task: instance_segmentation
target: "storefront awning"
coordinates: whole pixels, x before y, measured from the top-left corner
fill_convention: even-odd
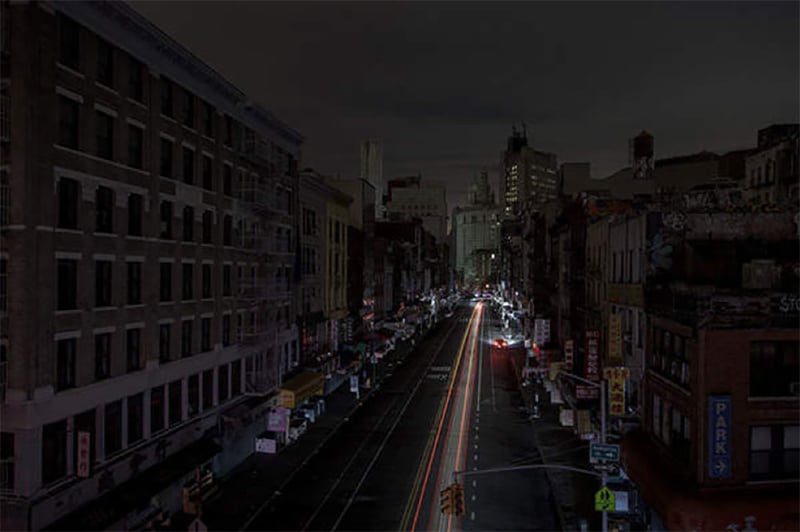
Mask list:
[[[667,529],[672,530],[702,531],[725,530],[733,523],[741,528],[746,516],[756,516],[755,528],[759,530],[800,530],[800,510],[797,505],[800,498],[800,487],[797,483],[749,486],[703,490],[695,488],[671,466],[671,459],[665,459],[662,452],[646,433],[633,430],[622,439],[622,461],[627,473],[648,505],[662,518]]]

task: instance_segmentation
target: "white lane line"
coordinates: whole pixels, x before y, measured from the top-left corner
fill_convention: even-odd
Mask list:
[[[474,458],[473,458],[476,462],[478,459],[478,455],[476,454],[474,454]]]
[[[490,364],[491,385],[492,393],[492,406],[493,412],[497,413],[496,402],[496,397],[495,384],[494,371],[493,364]]]
[[[476,480],[473,480],[472,483],[473,487],[476,487],[477,483]]]
[[[478,449],[478,444],[476,444],[474,445],[474,449],[478,450],[476,449]]]
[[[474,493],[471,498],[472,501],[476,501],[476,496]]]
[[[471,512],[471,517],[470,515],[471,520],[475,521],[475,512],[473,512],[475,511]]]

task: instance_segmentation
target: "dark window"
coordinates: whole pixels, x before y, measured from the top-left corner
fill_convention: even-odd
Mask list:
[[[183,152],[183,181],[188,184],[194,184],[194,163],[195,151],[192,149],[187,147],[183,147],[182,154]]]
[[[7,259],[3,258],[0,258],[0,312],[7,312],[7,290],[8,286],[7,279]],[[0,361],[1,365],[3,361]]]
[[[160,265],[160,301],[165,302],[172,300],[172,263],[166,262],[162,262]]]
[[[59,391],[71,388],[75,386],[76,359],[76,346],[77,342],[76,338],[70,338],[57,341],[56,350],[57,348],[56,373],[56,391]]]
[[[10,432],[2,432],[0,435],[0,490],[6,490],[13,491],[15,487],[14,479],[15,475],[14,465],[15,451],[14,433]],[[1,16],[7,16],[4,12]]]
[[[189,300],[193,299],[193,264],[189,263],[182,263],[182,300]]]
[[[165,428],[165,397],[164,386],[159,386],[151,389],[150,400],[150,410],[151,434],[157,433]]]
[[[186,320],[181,323],[181,356],[185,358],[186,357],[190,357],[192,354],[192,346],[193,320]]]
[[[183,210],[183,241],[188,242],[193,241],[194,219],[194,211],[193,207],[189,206],[185,206]]]
[[[128,130],[128,162],[129,166],[140,169],[143,168],[144,130],[137,126],[129,125]]]
[[[108,307],[112,305],[112,261],[98,260],[95,265],[96,287],[96,297],[95,306],[100,307]]]
[[[59,62],[64,65],[76,70],[80,70],[80,26],[71,19],[59,13],[57,19],[59,42]]]
[[[224,165],[223,191],[224,194],[228,196],[232,196],[232,166],[228,165]]]
[[[77,308],[77,261],[70,259],[58,259],[57,263],[58,273],[58,281],[57,310],[72,310]]]
[[[229,346],[231,342],[231,314],[227,314],[222,316],[222,346]]]
[[[229,368],[227,364],[219,367],[218,372],[218,396],[219,404],[227,400],[229,396],[229,382],[228,380]]]
[[[77,181],[72,179],[62,177],[58,181],[58,227],[68,229],[77,229],[78,225],[79,189],[79,185]]]
[[[214,137],[213,126],[213,116],[214,110],[212,105],[206,102],[203,102],[203,133],[205,136],[213,138]]]
[[[96,155],[109,160],[113,160],[114,130],[114,118],[102,112],[96,112]]]
[[[798,381],[798,373],[800,373],[799,343],[795,341],[778,341],[774,342],[750,342],[750,395],[754,397],[782,397],[797,396],[800,392]]]
[[[172,229],[173,207],[172,201],[162,201],[160,208],[160,239],[172,239]]]
[[[160,175],[164,177],[171,178],[173,174],[173,142],[167,139],[161,138],[160,147],[161,145],[160,156]]]
[[[202,240],[204,244],[209,244],[213,243],[212,237],[213,219],[213,211],[206,211],[203,213],[202,226]]]
[[[169,323],[159,324],[159,359],[160,363],[167,363],[172,359],[171,354],[171,331],[172,325]]]
[[[229,147],[233,146],[233,121],[231,117],[226,115],[225,118],[225,129],[224,144]]]
[[[241,392],[241,360],[237,360],[231,363],[231,393],[232,397],[238,396]]]
[[[96,232],[101,233],[109,233],[113,232],[114,193],[112,189],[104,186],[99,186],[96,191]]]
[[[59,145],[74,149],[79,149],[79,119],[80,103],[64,96],[59,96]]]
[[[223,296],[227,297],[231,296],[231,265],[225,264],[223,267]]]
[[[161,114],[169,117],[173,117],[173,85],[170,80],[162,76],[160,82]]]
[[[183,121],[185,125],[193,129],[195,125],[195,98],[193,94],[187,90],[184,90],[183,107]]]
[[[128,200],[128,234],[131,236],[142,236],[143,203],[143,197],[139,194],[130,194]]]
[[[225,215],[223,223],[223,245],[228,246],[232,245],[232,219],[230,215]]]
[[[42,455],[41,459],[42,469],[42,483],[48,484],[64,477],[67,473],[67,424],[66,419],[58,422],[45,425],[42,430]]]
[[[143,395],[144,394],[140,393],[129,397],[127,401],[128,417],[127,445],[129,446],[143,439],[144,412]]]
[[[213,405],[213,387],[214,383],[213,376],[213,370],[205,370],[202,375],[203,379],[202,386],[202,406],[204,411],[210,409]]]
[[[750,428],[750,478],[754,480],[761,480],[796,479],[800,470],[799,464],[800,456],[800,425],[774,425],[772,426],[755,426]]]
[[[110,377],[111,343],[111,334],[109,333],[95,335],[95,380],[102,380]]]
[[[129,76],[128,80],[129,84],[128,89],[128,96],[132,99],[138,102],[143,102],[144,86],[144,68],[142,63],[132,57],[129,57]]]
[[[105,453],[107,457],[121,450],[122,446],[122,401],[120,400],[105,404]]]
[[[201,319],[201,352],[207,352],[211,350],[211,318],[206,317]]]
[[[97,81],[108,87],[114,87],[114,52],[113,48],[108,42],[103,39],[98,37],[97,42]]]
[[[142,303],[141,290],[141,284],[142,278],[141,276],[142,262],[127,262],[127,305],[138,305]]]
[[[179,380],[169,383],[169,423],[171,427],[181,422],[182,418],[182,403],[183,399],[182,394],[182,382]]]
[[[212,298],[212,264],[202,264],[202,298],[207,299]]]
[[[203,188],[207,190],[213,190],[213,172],[212,170],[213,162],[212,158],[207,156],[203,155],[202,160],[202,176]]]
[[[199,375],[192,375],[188,377],[188,413],[189,417],[193,417],[199,413],[200,398],[199,381]]]
[[[132,372],[141,369],[140,341],[141,339],[141,329],[129,329],[126,331],[127,359],[127,371]]]

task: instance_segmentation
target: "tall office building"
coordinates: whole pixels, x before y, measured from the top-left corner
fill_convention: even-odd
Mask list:
[[[523,123],[523,129],[521,133],[514,127],[508,141],[506,150],[502,155],[502,162],[500,182],[503,213],[507,215],[520,212],[528,204],[537,204],[544,203],[556,199],[558,191],[557,158],[555,154],[536,150],[528,145],[527,132]]]
[[[0,467],[0,526],[3,530],[76,529],[139,529],[161,512],[172,513],[182,508],[181,490],[197,478],[224,474],[252,452],[254,439],[265,428],[270,399],[280,384],[282,372],[297,362],[294,292],[297,163],[303,138],[123,2],[3,2],[1,6],[3,116],[0,235],[3,282],[0,286],[0,417],[2,424]],[[34,34],[36,61],[30,60]]]
[[[377,140],[368,140],[361,143],[360,177],[370,182],[375,188],[375,211],[377,220],[385,218],[385,211],[383,199],[385,193],[386,193],[383,176],[383,148],[381,142]]]

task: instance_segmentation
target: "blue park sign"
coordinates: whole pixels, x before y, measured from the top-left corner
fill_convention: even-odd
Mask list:
[[[731,451],[730,447],[731,437],[731,395],[711,395],[709,399],[708,424],[708,442],[709,446],[708,469],[708,477],[717,479],[726,478],[732,476],[731,463]]]

